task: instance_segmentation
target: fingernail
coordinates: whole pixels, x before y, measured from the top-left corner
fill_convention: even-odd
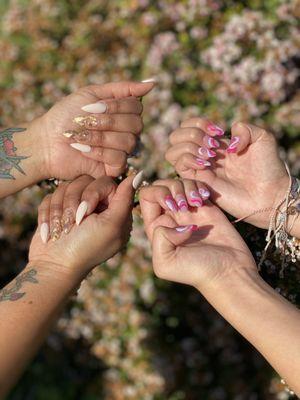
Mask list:
[[[51,222],[51,226],[53,227],[50,234],[51,239],[54,241],[58,240],[60,238],[62,230],[61,227],[61,221],[59,217],[54,217],[52,221]]]
[[[217,155],[214,151],[205,147],[200,147],[198,150],[199,154],[203,156],[209,156],[207,157],[212,158],[215,157]]]
[[[152,77],[141,81],[143,83],[157,83],[158,81],[156,77]]]
[[[182,233],[189,231],[196,231],[198,230],[198,226],[196,225],[188,225],[184,226],[179,226],[175,228],[177,232]]]
[[[143,170],[139,172],[138,172],[134,178],[132,184],[133,188],[136,190],[140,187],[143,181]]]
[[[48,223],[42,223],[40,229],[40,235],[43,242],[43,243],[47,243],[48,239],[49,231],[49,227]]]
[[[79,225],[84,217],[87,211],[88,207],[88,203],[86,201],[82,201],[78,207],[78,208],[76,212],[76,225]]]
[[[92,129],[98,127],[100,123],[100,119],[98,117],[98,119],[94,116],[78,116],[73,119],[73,122],[77,124],[82,127],[87,127],[85,128]]]
[[[227,152],[230,153],[235,153],[237,150],[237,146],[240,141],[240,138],[237,136],[233,136],[231,139],[230,143],[227,149]]]
[[[177,205],[180,211],[185,212],[189,211],[188,210],[188,204],[186,200],[183,195],[178,195],[176,198]]]
[[[206,189],[201,188],[198,190],[203,200],[207,200],[210,196],[211,195],[209,191]]]
[[[105,102],[95,102],[97,103],[93,103],[83,106],[81,109],[81,110],[92,113],[105,113],[106,109],[107,111],[107,106]]]
[[[210,132],[214,133],[218,136],[223,136],[225,132],[224,131],[222,128],[214,124],[210,124],[207,126],[207,130]]]
[[[211,148],[218,148],[220,147],[220,143],[216,140],[213,138],[209,137],[207,141],[208,142],[208,146]]]
[[[176,212],[178,211],[178,208],[176,203],[172,196],[166,196],[165,201],[165,202],[167,206],[171,211]]]
[[[70,232],[75,221],[74,219],[73,210],[69,208],[64,211],[61,223],[63,232],[66,234],[67,234]]]
[[[190,192],[190,202],[197,207],[202,207],[203,205],[203,201],[199,194],[195,191],[191,191],[193,192]]]
[[[196,163],[199,165],[207,167],[212,165],[211,164],[208,160],[206,160],[200,158],[196,158]]]
[[[86,153],[90,152],[91,150],[91,146],[78,143],[73,143],[69,145],[71,146],[71,147],[81,152]]]

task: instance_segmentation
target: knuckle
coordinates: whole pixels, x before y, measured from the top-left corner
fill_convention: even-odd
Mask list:
[[[127,149],[129,153],[133,152],[135,150],[136,144],[137,140],[136,142],[136,138],[133,134],[129,134],[131,135],[128,135],[127,142]]]

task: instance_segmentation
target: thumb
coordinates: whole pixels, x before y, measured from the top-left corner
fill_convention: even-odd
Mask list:
[[[231,132],[231,140],[227,149],[227,153],[239,153],[246,149],[249,145],[254,143],[262,139],[265,140],[274,141],[274,136],[263,128],[247,123],[241,122],[237,122],[232,125]]]
[[[116,190],[115,194],[110,202],[107,210],[112,216],[114,218],[122,221],[127,219],[128,215],[131,211],[133,206],[133,202],[135,190],[133,186],[133,181],[136,176],[132,175],[123,180],[119,185]]]

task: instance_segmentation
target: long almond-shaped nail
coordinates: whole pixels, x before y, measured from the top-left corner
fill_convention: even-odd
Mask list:
[[[196,225],[188,225],[184,226],[179,226],[175,228],[177,232],[182,233],[189,231],[196,231],[198,230],[198,226]]]
[[[106,103],[101,101],[101,102],[92,103],[84,106],[81,109],[84,111],[91,113],[105,113],[107,109],[107,105]]]
[[[83,144],[77,143],[71,143],[70,146],[75,149],[81,152],[86,153],[91,152],[91,146]]]
[[[133,188],[136,190],[140,187],[143,181],[143,170],[139,172],[138,172],[134,178],[132,184]]]
[[[210,136],[207,140],[207,141],[209,148],[218,148],[220,147],[220,143],[215,139],[211,137]]]
[[[178,208],[176,203],[172,196],[166,196],[165,201],[165,202],[167,206],[171,211],[176,212],[178,211]]]
[[[222,128],[214,124],[209,124],[207,127],[207,129],[208,131],[213,133],[217,135],[218,136],[223,136],[225,132],[224,131]]]
[[[64,211],[61,222],[63,232],[66,234],[67,234],[70,232],[75,221],[74,218],[73,210],[70,208],[68,208]]]
[[[230,143],[227,149],[227,153],[235,153],[237,150],[238,143],[240,142],[240,138],[237,136],[233,136],[231,139]]]
[[[49,227],[48,223],[45,223],[45,222],[41,224],[40,231],[40,235],[43,242],[43,243],[47,243],[49,234]]]
[[[50,236],[53,241],[55,241],[59,239],[61,235],[62,231],[61,225],[61,221],[59,217],[57,216],[55,216],[51,221],[51,229]]]
[[[178,195],[176,198],[177,205],[180,211],[185,212],[189,211],[188,210],[188,204],[184,196],[182,195]]]
[[[210,158],[216,157],[216,152],[212,150],[205,147],[200,147],[198,150],[199,154],[202,156],[206,156]]]
[[[196,162],[198,165],[207,167],[211,166],[211,163],[207,160],[205,160],[201,158],[196,158]]]
[[[80,224],[86,213],[88,208],[88,203],[86,201],[82,201],[78,207],[77,211],[76,212],[76,216],[75,221],[76,219],[76,225],[80,225]]]
[[[199,188],[199,190],[198,190],[203,200],[207,200],[210,196],[211,195],[209,191],[207,189]]]
[[[195,192],[197,191],[194,191],[190,192],[190,201],[194,206],[198,207],[202,207],[203,205],[203,201],[199,194],[199,193]]]
[[[158,82],[157,78],[153,77],[140,81],[143,83],[156,83]]]

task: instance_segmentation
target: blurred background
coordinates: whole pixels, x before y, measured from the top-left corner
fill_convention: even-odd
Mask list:
[[[175,173],[164,160],[169,134],[185,117],[204,115],[229,128],[234,119],[245,119],[272,130],[280,143],[282,157],[288,161],[294,175],[300,175],[300,1],[263,0],[233,1],[209,0],[115,0],[0,0],[0,126],[17,125],[41,115],[63,96],[87,84],[131,79],[140,80],[155,76],[160,84],[144,99],[145,130],[142,136],[143,150],[141,155],[131,160],[131,165],[145,170],[148,179],[171,176]],[[144,233],[138,209],[136,209],[133,235],[126,253],[119,255],[94,272],[83,284],[78,297],[71,302],[42,349],[10,396],[8,400],[130,400],[268,400],[289,398],[278,377],[259,354],[220,317],[194,289],[161,281],[154,277],[151,266],[151,252]],[[37,206],[48,188],[44,184],[26,190],[0,202],[0,284],[4,285],[25,265],[29,243],[36,224]],[[292,302],[299,304],[300,274],[296,264],[287,269],[283,278],[279,277],[279,262],[272,256],[265,264],[261,273],[269,283]],[[264,233],[241,223],[239,229],[257,258],[264,245]]]

